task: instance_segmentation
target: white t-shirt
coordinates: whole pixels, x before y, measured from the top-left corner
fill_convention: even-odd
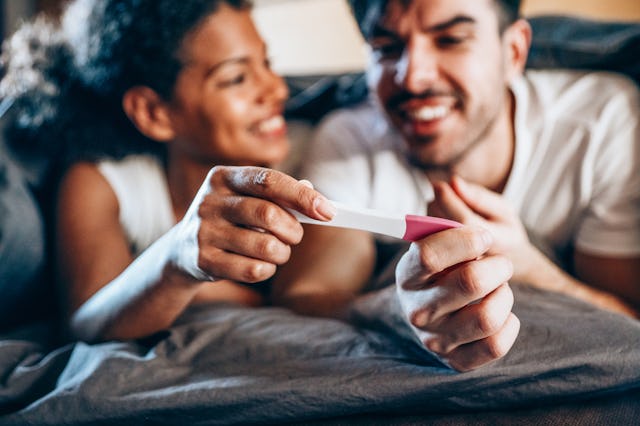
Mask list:
[[[155,157],[139,155],[131,155],[119,161],[102,161],[98,163],[98,168],[114,191],[119,205],[119,219],[135,257],[168,231],[176,224],[165,174],[159,161]]]
[[[640,254],[640,98],[636,85],[624,78],[606,73],[583,73],[557,71],[531,71],[511,85],[516,101],[515,126],[516,131],[514,163],[503,194],[516,208],[533,241],[549,256],[562,258],[575,247],[592,254],[608,256],[631,256]],[[301,174],[312,182],[318,190],[330,198],[346,203],[393,212],[423,214],[434,193],[425,175],[405,162],[404,142],[376,106],[370,101],[356,107],[335,112],[322,121],[308,151]]]

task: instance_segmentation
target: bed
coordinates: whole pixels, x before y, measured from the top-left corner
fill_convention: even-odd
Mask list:
[[[640,321],[597,309],[573,299],[515,284],[515,311],[522,323],[521,332],[509,355],[491,365],[462,375],[445,367],[417,344],[399,315],[393,287],[386,287],[362,296],[355,305],[351,322],[298,316],[279,307],[249,308],[225,304],[190,309],[169,329],[143,340],[94,344],[63,341],[58,335],[54,310],[42,309],[42,314],[0,331],[0,425],[223,424],[418,424],[453,425],[635,424],[640,416]],[[640,82],[640,25],[592,23],[562,16],[533,20],[536,35],[529,66],[570,66],[624,71]],[[289,115],[313,124],[325,111],[357,101],[367,94],[359,74],[289,80],[293,95]],[[46,273],[38,276],[40,301],[50,302],[50,283]],[[593,44],[609,48],[594,51]],[[14,279],[9,275],[0,275],[5,280]]]

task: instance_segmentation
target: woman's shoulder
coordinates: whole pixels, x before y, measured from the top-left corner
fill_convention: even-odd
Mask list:
[[[118,203],[113,189],[107,180],[98,168],[98,164],[90,162],[77,162],[69,167],[65,173],[62,179],[59,187],[58,198],[59,203],[62,208],[99,209],[103,210],[107,207],[117,208]]]

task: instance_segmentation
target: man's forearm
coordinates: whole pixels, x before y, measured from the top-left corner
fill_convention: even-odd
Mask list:
[[[560,268],[542,253],[538,249],[532,248],[529,259],[529,267],[523,278],[518,281],[523,284],[528,284],[538,288],[560,293],[571,296],[589,303],[601,308],[633,317],[638,318],[639,314],[638,310],[622,298],[612,293],[594,287],[573,277]]]

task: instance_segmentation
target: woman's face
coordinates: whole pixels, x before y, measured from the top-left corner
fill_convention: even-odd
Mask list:
[[[175,134],[169,152],[190,157],[192,161],[214,164],[270,166],[282,161],[288,153],[289,147],[283,115],[284,103],[288,96],[288,90],[282,78],[271,70],[264,42],[256,30],[248,10],[237,10],[223,4],[216,12],[204,20],[184,41],[181,54],[184,66],[178,76],[173,97],[169,105],[170,116]]]

